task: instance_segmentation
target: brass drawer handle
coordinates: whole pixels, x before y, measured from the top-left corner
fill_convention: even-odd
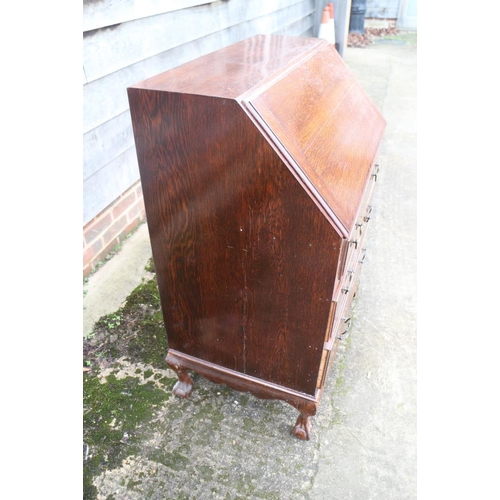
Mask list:
[[[363,254],[362,259],[358,261],[360,263],[358,264],[363,264],[364,261],[366,256],[366,251],[367,249],[365,248],[363,249],[362,250]]]
[[[347,333],[348,330],[346,330],[337,337],[336,338],[340,340],[342,340],[343,336]]]
[[[367,205],[366,210],[366,214],[363,218],[363,219],[366,223],[370,220],[371,216],[370,215],[373,209],[373,206],[371,205]]]

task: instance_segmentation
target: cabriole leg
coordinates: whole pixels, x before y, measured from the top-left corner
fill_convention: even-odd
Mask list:
[[[193,382],[186,369],[169,363],[169,367],[175,371],[179,379],[173,388],[173,392],[175,396],[182,398],[188,398],[192,392],[193,386]]]
[[[297,419],[296,423],[291,432],[291,434],[299,439],[304,440],[309,440],[312,427],[312,423],[310,419],[310,415],[304,414],[305,413],[300,413]]]

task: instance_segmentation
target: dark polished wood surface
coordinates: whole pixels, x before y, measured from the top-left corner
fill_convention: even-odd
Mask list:
[[[308,439],[327,373],[345,329],[364,250],[371,194],[375,183],[374,165],[385,122],[333,48],[323,40],[299,37],[257,36],[203,57],[128,88],[128,95],[147,217],[164,318],[170,347],[166,361],[180,378],[173,392],[180,397],[188,397],[194,386],[186,370],[194,370],[213,381],[266,398],[280,398],[296,407],[301,412],[291,433],[301,439]]]
[[[276,135],[277,139],[292,156],[326,202],[339,217],[347,232],[351,231],[372,163],[376,156],[384,128],[384,121],[333,47],[326,46],[252,100],[252,104]]]
[[[307,37],[267,36],[258,35],[206,55],[143,81],[133,86],[145,89],[221,97],[236,99],[243,94],[269,78],[275,77],[277,73],[298,62],[312,50],[316,50],[326,44],[325,40]]]
[[[340,245],[340,238],[235,101],[197,96],[130,89],[130,100],[152,247],[169,343],[174,349],[228,368],[310,394],[314,394],[334,283]]]

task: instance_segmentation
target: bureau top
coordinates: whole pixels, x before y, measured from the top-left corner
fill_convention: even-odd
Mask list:
[[[327,44],[326,40],[306,37],[292,37],[277,35],[257,35],[211,53],[154,76],[131,86],[135,88],[172,92],[193,94],[235,99],[259,85],[271,77],[286,70]]]
[[[363,195],[385,126],[385,121],[334,47],[324,39],[275,35],[258,35],[219,50],[147,79],[129,88],[134,93],[170,94],[175,100],[182,100],[189,94],[222,100],[236,100],[297,177],[334,225],[346,236],[352,232]],[[214,123],[225,113],[221,110]]]

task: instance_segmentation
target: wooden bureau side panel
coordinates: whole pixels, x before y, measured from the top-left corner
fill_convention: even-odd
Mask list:
[[[129,98],[151,241],[166,328],[171,348],[196,358],[304,393],[314,395],[330,308],[341,239],[274,151],[254,126],[236,101],[200,96],[151,91],[131,87]]]

